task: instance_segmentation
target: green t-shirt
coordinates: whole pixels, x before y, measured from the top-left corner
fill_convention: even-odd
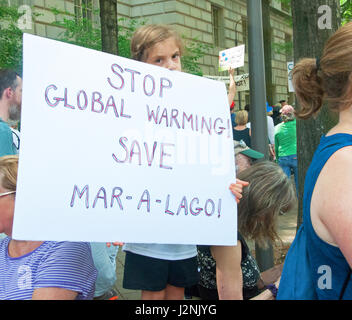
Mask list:
[[[11,129],[6,122],[4,122],[0,117],[0,157],[2,156],[9,155],[13,155],[17,154],[17,151],[13,142],[13,138]]]
[[[297,154],[297,148],[296,125],[296,118],[295,120],[286,122],[282,122],[275,127],[275,150],[277,158],[286,156],[295,155]]]

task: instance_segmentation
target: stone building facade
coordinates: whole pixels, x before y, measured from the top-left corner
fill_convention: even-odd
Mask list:
[[[221,50],[243,44],[247,44],[247,15],[246,0],[137,0],[118,0],[118,16],[128,18],[145,21],[149,23],[163,23],[173,25],[186,39],[192,39],[213,46],[206,55],[198,61],[204,75],[223,76],[227,74],[218,72],[218,55]],[[51,24],[57,19],[62,19],[62,15],[74,18],[77,14],[86,16],[99,25],[99,17],[94,10],[99,8],[99,0],[7,0],[9,4],[21,6],[26,5],[37,14],[35,20],[30,29],[26,31],[37,35],[55,39],[64,30]],[[292,28],[290,24],[290,11],[280,0],[271,0],[270,19],[272,39],[272,70],[273,104],[282,99],[293,101],[293,94],[288,93],[288,85],[287,62],[292,61],[292,53],[283,49],[287,43],[292,43]],[[239,74],[248,73],[248,51],[246,49],[245,66],[239,70]],[[249,102],[249,92],[243,92],[241,96],[241,106]],[[57,8],[63,14],[55,15],[50,8]],[[91,5],[91,9],[87,9],[86,5]]]

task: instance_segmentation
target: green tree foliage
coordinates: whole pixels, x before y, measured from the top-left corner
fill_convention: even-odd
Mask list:
[[[100,51],[102,50],[101,31],[100,26],[96,25],[91,19],[83,18],[84,17],[78,18],[72,17],[69,13],[60,11],[54,8],[51,9],[58,20],[52,23],[55,26],[62,27],[64,31],[59,35],[58,40],[65,42]],[[135,29],[139,26],[144,24],[146,22],[138,22],[132,19],[128,20],[124,18],[119,18],[118,23],[120,27],[119,30],[118,42],[119,54],[120,56],[130,58],[130,40]],[[99,11],[95,9],[94,14],[99,16]],[[63,17],[60,19],[57,17]],[[126,25],[123,27],[120,25]]]
[[[7,68],[12,69],[18,72],[18,73],[22,73],[22,37],[23,31],[17,26],[17,22],[21,15],[18,13],[17,8],[0,5],[0,10],[0,68]]]
[[[211,47],[210,45],[200,42],[197,41],[197,39],[192,39],[190,42],[185,39],[182,40],[185,42],[185,54],[181,57],[182,67],[183,71],[196,75],[202,76],[203,75],[198,62],[200,58],[202,58]]]
[[[66,13],[61,20],[54,22],[54,25],[64,28],[65,31],[59,35],[59,40],[73,44],[101,51],[101,31],[100,26],[96,25],[90,20],[85,18],[75,19],[72,18]],[[193,39],[186,41],[184,38],[185,46],[185,53],[182,59],[183,70],[189,73],[202,76],[202,73],[198,61],[204,56],[211,46],[198,41],[197,39]],[[130,40],[135,30],[147,22],[144,20],[138,21],[133,19],[119,18],[119,27],[118,40],[119,56],[129,58],[131,57],[130,48]],[[53,8],[52,11],[56,16],[63,13]],[[99,11],[97,10],[94,15],[99,15]]]
[[[352,0],[340,0],[341,9],[342,25],[346,24],[348,22],[352,21]]]
[[[21,16],[17,7],[10,7],[6,4],[2,5],[2,1],[0,0],[0,68],[9,68],[15,70],[20,73],[22,72],[22,41],[23,31],[18,26],[18,20]],[[100,26],[96,24],[91,20],[83,17],[78,18],[69,13],[60,11],[53,7],[51,10],[57,18],[53,25],[63,28],[64,31],[60,34],[57,40],[101,51],[102,50],[101,31]],[[200,42],[195,39],[185,41],[185,54],[182,58],[183,70],[192,74],[203,75],[198,62],[207,52],[211,46]],[[130,40],[134,31],[140,26],[146,23],[142,20],[138,21],[133,19],[119,18],[118,21],[119,29],[118,42],[119,56],[130,58]],[[95,11],[94,14],[99,17],[99,11]],[[36,15],[33,13],[33,22]]]

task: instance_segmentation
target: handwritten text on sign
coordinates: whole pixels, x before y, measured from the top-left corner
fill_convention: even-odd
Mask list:
[[[154,243],[233,244],[236,239],[236,207],[234,198],[227,188],[235,181],[232,133],[225,86],[218,82],[67,44],[30,35],[24,35],[24,80],[21,152],[15,215],[14,238],[30,240],[113,241]]]

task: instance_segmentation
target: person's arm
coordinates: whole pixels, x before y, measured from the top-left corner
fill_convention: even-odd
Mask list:
[[[67,300],[79,298],[82,299],[92,299],[93,297],[97,273],[92,257],[91,248],[88,243],[80,242],[49,242],[45,252],[38,265],[36,275],[33,279],[33,286],[34,290],[32,295],[32,299],[39,300],[45,299],[58,300],[67,299]]]
[[[275,130],[274,123],[272,117],[268,116],[267,117],[268,134],[268,135],[270,143],[271,145],[275,144],[275,137],[274,139],[275,135]]]
[[[236,246],[211,246],[211,252],[213,257],[216,261],[216,278],[218,294],[220,300],[243,300],[243,285],[241,265],[241,245],[239,240]]]
[[[274,143],[275,143],[274,147],[276,160],[278,159],[278,153],[279,145],[278,132],[279,128],[276,128],[275,130]]]
[[[49,288],[41,288],[34,290],[32,297],[32,300],[75,300],[77,296],[77,292],[61,288],[47,287]]]
[[[230,107],[235,97],[237,91],[236,84],[234,78],[234,69],[230,69],[229,71],[230,85],[229,83],[228,100]]]
[[[352,268],[352,235],[351,231],[352,227],[352,165],[352,147],[350,146],[339,150],[329,159],[322,170],[315,187],[312,198],[311,209],[311,213],[313,226],[319,237],[328,242],[339,247],[348,263]],[[319,228],[319,223],[321,224],[322,228]]]
[[[276,265],[273,267],[261,273],[261,278],[263,281],[264,285],[268,285],[268,284],[276,282],[281,276],[282,271],[283,267],[283,263],[279,265]]]
[[[275,300],[276,298],[273,294],[269,289],[266,289],[258,295],[250,299],[251,300]],[[273,284],[276,286],[277,289],[279,286],[279,285],[281,277]]]

